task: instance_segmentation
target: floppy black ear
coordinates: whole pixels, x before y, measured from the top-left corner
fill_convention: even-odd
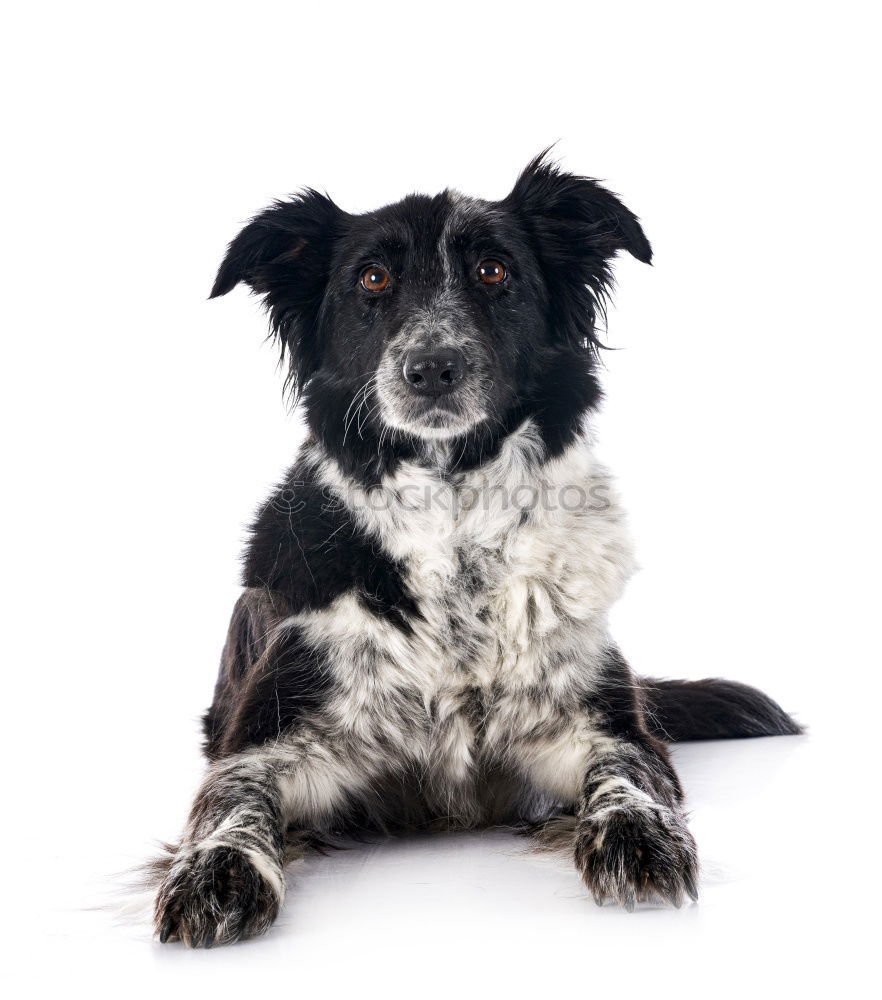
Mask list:
[[[516,213],[531,234],[548,286],[552,322],[561,335],[576,347],[595,348],[598,342],[594,332],[596,317],[604,312],[604,304],[612,283],[611,261],[619,251],[626,251],[642,262],[651,263],[652,250],[637,217],[613,194],[593,179],[564,172],[547,160],[547,149],[528,165],[503,203],[510,210]]]
[[[544,151],[525,168],[506,201],[532,216],[540,227],[552,230],[555,238],[571,243],[571,251],[609,257],[622,250],[630,252],[638,261],[651,263],[652,250],[636,215],[627,208],[616,195],[604,188],[594,179],[564,172],[547,159],[548,151]]]
[[[225,295],[241,281],[262,296],[269,313],[271,330],[280,342],[283,357],[287,353],[289,361],[288,383],[296,393],[319,366],[321,354],[317,326],[335,245],[344,228],[346,215],[328,197],[308,188],[289,200],[276,202],[249,222],[230,244],[218,272],[210,297]]]

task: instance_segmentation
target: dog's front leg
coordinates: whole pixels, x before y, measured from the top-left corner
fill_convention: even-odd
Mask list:
[[[276,763],[271,754],[253,751],[231,757],[213,765],[196,797],[182,841],[158,890],[155,913],[155,928],[161,941],[180,940],[191,947],[209,947],[265,932],[276,917],[284,895],[283,861],[284,845],[283,809]]]
[[[697,898],[697,857],[694,839],[687,828],[681,805],[682,791],[664,748],[650,737],[641,734],[634,739],[612,738],[601,742],[588,767],[578,808],[575,858],[579,871],[598,904],[609,898],[617,901],[630,911],[638,902],[660,897],[680,907],[685,895]]]

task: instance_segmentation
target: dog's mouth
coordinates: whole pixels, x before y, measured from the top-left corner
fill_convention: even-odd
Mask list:
[[[401,380],[392,381],[380,378],[377,382],[377,393],[379,401],[378,418],[381,423],[391,428],[405,431],[419,437],[436,438],[454,437],[467,432],[488,417],[478,387],[464,379],[454,390],[441,395],[424,395],[414,391]]]
[[[414,414],[410,421],[412,429],[417,433],[429,431],[436,435],[454,435],[468,431],[486,417],[482,411],[470,413],[467,408],[459,405],[455,401],[445,399],[425,406],[422,412]]]
[[[423,413],[417,416],[414,422],[431,428],[440,429],[461,423],[463,417],[447,402],[428,406]]]
[[[433,438],[454,437],[469,431],[486,418],[485,412],[448,397],[441,400],[386,398],[380,393],[381,400],[380,411],[380,421],[393,428],[406,431],[417,436]]]

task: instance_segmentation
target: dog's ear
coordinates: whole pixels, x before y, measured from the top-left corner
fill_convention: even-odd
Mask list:
[[[320,363],[320,344],[317,325],[335,246],[345,227],[346,214],[326,196],[314,190],[308,189],[288,200],[276,202],[249,222],[230,244],[218,272],[210,297],[225,295],[241,282],[249,285],[253,292],[262,295],[269,314],[272,332],[279,340],[283,356],[287,353],[289,362],[288,383],[296,393],[315,371]]]
[[[521,174],[506,202],[532,217],[533,224],[572,253],[588,253],[608,258],[623,249],[645,264],[651,262],[652,250],[637,217],[620,200],[617,196],[600,185],[596,180],[563,172],[549,160],[547,149],[534,159]]]
[[[528,165],[502,204],[516,214],[531,235],[548,285],[553,306],[557,311],[556,324],[573,343],[582,347],[596,345],[594,329],[596,315],[603,312],[605,300],[612,283],[610,263],[619,251],[626,251],[642,262],[651,263],[652,249],[637,218],[616,196],[593,179],[563,172],[547,158],[547,149]]]

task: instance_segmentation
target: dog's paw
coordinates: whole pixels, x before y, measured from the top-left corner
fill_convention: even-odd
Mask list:
[[[155,906],[155,929],[161,942],[180,941],[190,947],[210,947],[258,935],[266,931],[277,917],[282,897],[282,881],[280,873],[276,885],[262,875],[243,852],[227,847],[219,846],[182,852],[173,862],[160,886]]]
[[[616,900],[630,912],[637,903],[659,899],[680,907],[687,895],[693,900],[697,899],[698,862],[695,842],[681,815],[670,808],[642,806],[611,808],[581,821],[577,830],[575,861],[584,881],[600,906],[608,899]]]

